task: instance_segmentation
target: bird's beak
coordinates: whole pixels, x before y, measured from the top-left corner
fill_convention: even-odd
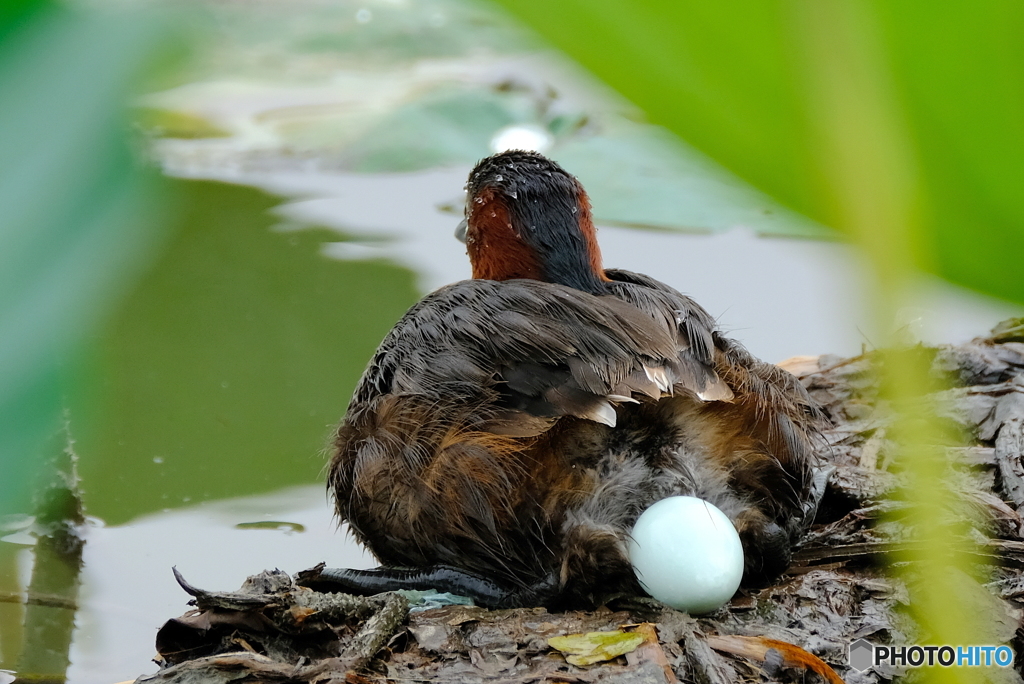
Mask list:
[[[468,226],[467,219],[463,219],[458,225],[456,229],[454,234],[456,239],[465,244],[467,235]]]

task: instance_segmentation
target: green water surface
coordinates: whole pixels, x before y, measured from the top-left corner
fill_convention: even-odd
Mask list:
[[[319,254],[323,243],[340,237],[323,229],[281,230],[272,211],[280,200],[256,189],[216,182],[172,180],[170,186],[173,238],[156,263],[141,278],[91,339],[68,405],[68,428],[74,444],[86,513],[113,526],[150,514],[207,500],[253,495],[321,480],[327,442],[370,355],[391,326],[418,297],[411,271],[382,262],[334,261]],[[0,668],[59,681],[67,664],[67,645],[46,634],[74,624],[70,609],[0,602]],[[18,594],[24,587],[25,545],[0,542],[0,593]],[[45,572],[67,577],[57,582],[73,601],[79,580],[56,561],[45,562]],[[57,437],[51,449],[60,450],[66,442]],[[27,635],[33,648],[22,648]]]

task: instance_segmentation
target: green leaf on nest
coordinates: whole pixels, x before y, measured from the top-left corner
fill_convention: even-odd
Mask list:
[[[633,651],[643,643],[646,638],[641,634],[618,630],[606,632],[594,632],[549,638],[547,643],[553,648],[567,655],[566,660],[573,665],[582,666],[590,665],[599,662],[606,661]]]

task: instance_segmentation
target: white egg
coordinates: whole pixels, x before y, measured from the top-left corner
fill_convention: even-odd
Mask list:
[[[743,572],[744,561],[742,545],[734,525],[721,510],[704,500],[687,496],[674,496],[656,502],[639,517],[632,531],[628,546],[629,557],[637,577],[644,589],[653,597],[677,609],[693,614],[710,613],[729,601],[739,586]]]

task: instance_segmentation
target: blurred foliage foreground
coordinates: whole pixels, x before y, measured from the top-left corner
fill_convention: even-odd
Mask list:
[[[42,2],[5,3],[0,34],[0,210],[0,413],[5,418],[0,425],[0,513],[25,510],[25,484],[46,435],[57,427],[67,372],[64,364],[104,312],[113,294],[122,289],[159,245],[166,225],[145,212],[151,189],[135,167],[125,139],[124,103],[155,56],[150,44],[158,34],[152,24],[66,11]]]
[[[28,510],[27,487],[33,465],[53,452],[51,436],[62,429],[61,408],[72,409],[71,435],[84,458],[80,464],[89,512],[112,525],[183,502],[243,495],[313,480],[323,464],[318,456],[329,427],[343,411],[346,398],[337,388],[353,386],[376,344],[417,295],[409,271],[380,262],[338,262],[319,255],[323,242],[340,239],[336,233],[278,229],[271,210],[279,201],[259,191],[213,182],[166,180],[141,167],[129,148],[125,102],[172,55],[175,44],[159,26],[164,17],[71,12],[43,4],[25,11],[0,53],[0,83],[6,105],[0,112],[0,217],[4,216],[0,238],[0,403],[5,420],[0,425],[0,514]]]
[[[0,534],[13,542],[0,544],[0,668],[61,681],[66,668],[77,603],[81,550],[82,498],[89,513],[112,525],[191,501],[247,495],[315,479],[323,464],[319,454],[329,427],[342,412],[346,398],[337,388],[353,386],[378,341],[417,296],[410,271],[381,262],[338,262],[320,255],[326,232],[274,230],[276,199],[256,190],[211,182],[167,180],[142,167],[130,147],[125,103],[179,50],[163,16],[78,11],[35,2],[5,13],[0,51],[0,354]],[[20,553],[26,531],[37,539],[27,604]]]
[[[1019,201],[1024,151],[1024,4],[1002,1],[977,4],[820,0],[723,5],[652,0],[631,3],[504,1],[508,8],[664,125],[732,171],[797,211],[847,233],[868,251],[884,296],[876,303],[883,329],[907,297],[914,268],[924,268],[979,291],[1024,303],[1024,204]],[[59,419],[83,345],[119,294],[167,247],[184,250],[152,203],[154,187],[134,165],[125,136],[123,104],[171,50],[158,17],[70,10],[38,0],[21,0],[0,5],[0,390],[0,513],[27,509],[24,484]],[[911,556],[934,571],[914,594],[914,604],[938,643],[973,643],[976,626],[948,615],[971,615],[941,552],[951,531],[939,511],[957,507],[957,500],[937,477],[929,412],[914,401],[926,384],[925,369],[911,357],[888,364],[888,398],[904,408],[902,422],[892,430],[901,443],[919,527],[926,542]],[[207,333],[211,312],[199,307],[160,319],[168,328],[156,345],[168,358],[129,360],[133,371],[151,379],[147,396],[124,396],[122,409],[159,395],[165,385],[212,365],[231,370],[231,358],[174,359],[174,335]],[[108,440],[157,438],[160,429],[196,430],[196,449],[219,449],[217,438],[204,439],[203,420],[230,421],[230,401],[217,413],[217,384],[233,380],[216,377],[203,405],[214,411],[190,426],[136,426]],[[174,280],[168,287],[203,288],[226,297],[242,283],[201,284],[201,258],[190,276],[177,271],[149,276]],[[288,370],[266,368],[268,382],[240,381],[246,391],[290,383]],[[216,235],[195,236],[198,249],[216,249]],[[956,679],[965,673],[943,669],[935,679]],[[408,293],[396,283],[396,303]],[[235,323],[248,325],[243,306]]]

